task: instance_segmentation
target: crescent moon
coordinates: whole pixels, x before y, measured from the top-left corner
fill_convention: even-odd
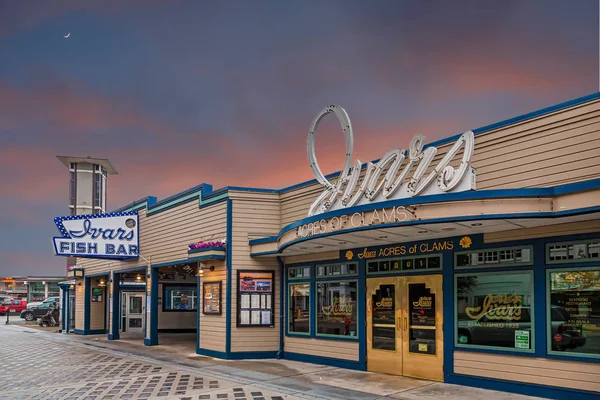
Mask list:
[[[65,38],[69,38],[70,36],[70,31],[66,36],[62,36]]]

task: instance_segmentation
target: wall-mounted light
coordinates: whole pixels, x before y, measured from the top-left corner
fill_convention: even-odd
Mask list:
[[[214,271],[215,267],[213,266],[209,266],[211,267],[206,268],[201,265],[199,270],[198,273],[200,274],[204,274],[205,272],[205,270]]]
[[[141,281],[142,278],[140,274],[139,273],[136,277],[136,279],[137,281]]]
[[[106,285],[106,283],[104,279],[102,279],[104,278],[100,279],[99,283],[99,287],[105,287]]]
[[[74,285],[72,283],[69,287],[69,289],[72,289],[70,290],[74,289]]]

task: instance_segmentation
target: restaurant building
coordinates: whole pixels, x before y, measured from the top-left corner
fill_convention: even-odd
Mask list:
[[[226,359],[282,358],[555,398],[580,399],[598,397],[600,390],[600,97],[600,92],[428,144],[419,136],[371,164],[352,159],[353,133],[349,117],[341,107],[328,106],[313,120],[308,139],[309,166],[317,179],[277,190],[239,187],[214,188],[205,183],[160,201],[150,196],[109,214],[56,218],[62,236],[54,239],[57,255],[77,256],[77,268],[72,268],[75,334],[107,334],[113,341],[136,332],[147,346],[158,345],[162,332],[196,332],[196,353]],[[345,164],[340,172],[323,176],[314,153],[314,137],[320,119],[330,113],[339,119],[345,138]],[[104,242],[85,241],[97,232]],[[117,225],[101,225],[115,219]]]

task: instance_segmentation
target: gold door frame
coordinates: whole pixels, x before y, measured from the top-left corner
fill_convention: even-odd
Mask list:
[[[389,277],[366,277],[366,288],[367,370],[372,371],[438,381],[443,381],[443,308],[442,275],[437,273],[430,275],[416,275]],[[423,354],[411,352],[409,339],[411,326],[409,326],[410,317],[409,312],[409,284],[424,284],[431,294],[435,294],[435,327],[427,328],[420,327],[416,329],[435,329],[436,333],[435,346],[435,354]],[[394,351],[373,349],[373,326],[372,317],[373,309],[372,298],[381,285],[390,285],[395,284],[395,335],[396,345]]]

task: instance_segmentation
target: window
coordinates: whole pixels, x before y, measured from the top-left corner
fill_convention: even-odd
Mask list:
[[[522,272],[482,273],[456,275],[455,285],[456,323],[456,345],[485,348],[508,348],[518,351],[533,352],[533,277],[532,272]]]
[[[45,286],[43,283],[39,282],[31,282],[29,285],[29,301],[32,302],[38,301],[42,301],[46,298],[45,291]]]
[[[455,252],[455,268],[494,267],[526,265],[533,265],[533,250],[532,246],[524,246],[522,247],[512,247],[500,249],[493,249],[474,251]]]
[[[98,173],[94,173],[94,205],[97,207],[102,207],[102,188],[103,184],[102,179],[102,175]]]
[[[333,276],[356,275],[357,273],[357,264],[353,263],[351,264],[340,264],[322,265],[318,265],[316,268],[317,274],[316,272],[317,277],[329,277]]]
[[[441,255],[434,255],[436,256],[407,257],[389,260],[377,261],[370,261],[367,265],[367,274],[396,272],[403,271],[409,271],[429,269],[441,269]]]
[[[195,311],[197,308],[197,290],[195,285],[164,285],[163,311]]]
[[[289,299],[288,332],[301,333],[310,334],[310,284],[308,283],[289,284]]]
[[[549,325],[547,332],[548,347],[551,352],[557,352],[567,355],[574,355],[600,358],[600,267],[553,271],[548,271],[548,288],[550,300],[550,308],[548,312]]]
[[[299,267],[292,267],[288,268],[288,278],[290,279],[294,279],[309,278],[310,276],[310,267],[308,266],[303,266]]]
[[[317,282],[316,287],[317,302],[316,304],[317,324],[316,335],[352,336],[357,336],[357,281],[340,281],[338,282]]]
[[[547,263],[551,264],[572,262],[573,260],[584,261],[595,261],[600,260],[600,239],[593,239],[591,240],[584,240],[576,242],[558,243],[550,243],[546,245],[546,251]]]
[[[73,206],[77,205],[76,204],[76,188],[77,190],[76,183],[76,177],[77,173],[76,168],[74,171],[70,171],[69,176],[70,174],[69,189],[69,204]]]

